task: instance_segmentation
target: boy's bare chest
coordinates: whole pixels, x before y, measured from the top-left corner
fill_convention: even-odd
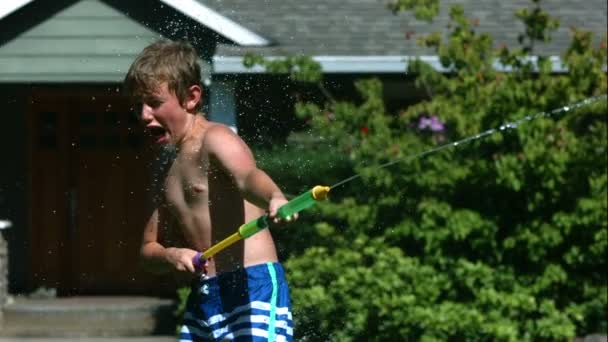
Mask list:
[[[209,180],[209,164],[206,160],[199,158],[185,157],[177,157],[166,175],[163,186],[164,197],[167,205],[183,209],[200,205],[208,201]]]

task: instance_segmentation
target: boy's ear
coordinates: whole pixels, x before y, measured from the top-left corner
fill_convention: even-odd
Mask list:
[[[200,86],[197,85],[193,85],[188,88],[188,94],[185,100],[185,104],[184,105],[185,109],[189,112],[193,112],[197,111],[201,100],[202,94],[202,90]]]

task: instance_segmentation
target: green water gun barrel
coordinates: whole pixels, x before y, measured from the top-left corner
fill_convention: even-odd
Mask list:
[[[317,201],[321,201],[326,199],[329,192],[330,188],[326,186],[315,186],[315,187],[291,200],[289,202],[278,209],[278,217],[282,218],[286,218],[295,214],[314,205]]]
[[[195,266],[203,265],[211,257],[239,240],[248,238],[260,231],[269,227],[268,215],[264,215],[260,217],[242,225],[235,233],[223,240],[212,246],[203,253],[197,253],[194,259]],[[322,201],[326,199],[331,187],[326,186],[315,186],[310,190],[298,196],[279,208],[277,214],[278,217],[284,219],[293,215],[312,206],[318,201]]]
[[[316,186],[308,191],[303,193],[279,208],[277,213],[277,217],[284,219],[312,206],[318,201],[326,200],[330,187],[324,186]],[[269,224],[267,215],[264,215],[243,225],[239,228],[239,232],[242,237],[246,238],[268,227]]]

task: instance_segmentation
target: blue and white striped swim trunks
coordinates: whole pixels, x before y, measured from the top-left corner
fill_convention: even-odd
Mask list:
[[[188,299],[182,327],[179,335],[180,341],[223,341],[227,340],[244,341],[293,341],[293,327],[289,291],[282,266],[278,263],[266,263],[245,268],[241,270],[222,274],[216,277],[196,281]]]

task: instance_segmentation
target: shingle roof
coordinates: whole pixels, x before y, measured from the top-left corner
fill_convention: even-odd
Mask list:
[[[523,31],[523,25],[513,16],[516,9],[533,6],[530,0],[503,1],[499,0],[440,0],[440,14],[432,23],[416,20],[411,13],[393,14],[386,6],[387,0],[197,0],[275,43],[269,47],[248,48],[225,44],[218,46],[216,56],[239,56],[248,51],[259,52],[265,55],[304,54],[320,56],[363,56],[434,55],[432,51],[421,48],[415,42],[415,36],[425,33],[446,30],[450,5],[461,4],[469,18],[479,20],[478,31],[490,33],[496,45],[504,43],[511,47],[517,46],[517,35]],[[571,37],[570,27],[584,28],[595,32],[598,37],[606,33],[607,17],[607,4],[605,0],[551,0],[542,2],[541,7],[560,20],[560,27],[553,35],[552,43],[538,45],[537,54],[558,55],[567,47]],[[405,38],[407,32],[415,34],[409,39]]]
[[[174,38],[206,41],[220,37],[216,51],[204,50],[214,54],[212,62],[207,64],[213,74],[225,74],[265,72],[263,68],[245,68],[241,56],[247,52],[257,52],[267,56],[277,56],[302,54],[314,56],[327,73],[403,73],[410,57],[421,57],[439,70],[443,68],[434,51],[420,47],[416,42],[417,37],[432,32],[447,32],[449,7],[456,4],[462,5],[468,17],[479,23],[476,31],[490,33],[496,45],[517,46],[517,37],[524,29],[514,14],[517,9],[534,7],[532,0],[438,0],[441,5],[440,15],[431,23],[415,19],[411,13],[393,14],[387,7],[388,0],[163,0],[146,2],[145,9],[136,1],[102,0],[66,0],[57,2],[26,0],[0,1],[0,23],[4,25],[0,33],[0,46],[13,64],[13,70],[21,68],[30,80],[48,77],[31,68],[31,61],[25,63],[19,54],[26,53],[38,59],[40,70],[47,72],[54,69],[45,59],[51,53],[32,41],[14,39],[31,25],[43,23],[56,12],[71,6],[84,8],[76,15],[81,22],[70,22],[74,27],[85,25],[68,34],[79,36],[88,48],[80,50],[100,52],[98,56],[106,56],[117,49],[102,49],[94,38],[101,32],[112,31],[113,35],[104,38],[121,37],[121,52],[92,66],[112,65],[112,74],[125,67],[115,67],[117,58],[123,59],[120,63],[128,65],[141,41],[131,44],[124,39],[140,39],[135,30],[125,30],[118,27],[103,25],[101,31],[90,33],[86,17],[98,15],[90,12],[97,7],[110,7],[119,12],[115,19],[124,24],[144,25],[143,29]],[[552,56],[554,72],[563,72],[563,66],[558,57],[566,49],[571,39],[571,26],[594,31],[597,40],[606,34],[607,16],[607,4],[605,0],[543,0],[541,6],[560,21],[562,26],[552,35],[553,39],[549,44],[537,44],[533,54]],[[59,39],[60,44],[52,45],[53,51],[62,51],[73,47],[72,41]],[[55,68],[65,68],[67,54],[57,55]],[[75,70],[70,69],[59,79],[71,81]],[[45,35],[44,42],[51,42],[48,36],[65,34],[60,30]],[[22,46],[20,50],[8,45],[15,41]],[[36,13],[35,18],[22,21],[24,16]],[[92,69],[80,62],[81,67]]]

